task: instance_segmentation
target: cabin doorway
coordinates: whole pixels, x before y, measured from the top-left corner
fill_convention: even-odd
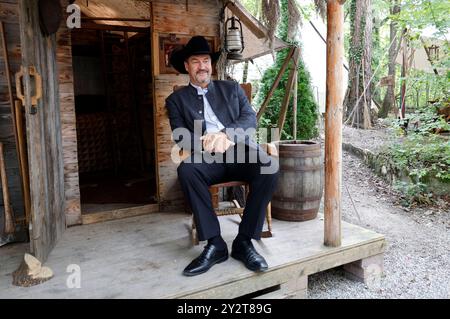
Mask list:
[[[113,213],[126,209],[143,207],[157,203],[156,192],[154,125],[151,59],[150,29],[137,31],[133,28],[110,26],[102,25],[99,29],[84,28],[73,30],[71,34],[76,118],[76,122],[81,210],[84,223],[86,215],[109,212]]]

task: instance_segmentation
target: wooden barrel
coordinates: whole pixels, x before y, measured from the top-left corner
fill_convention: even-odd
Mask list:
[[[321,154],[320,144],[313,141],[280,141],[277,145],[279,156],[280,170],[280,174],[277,188],[272,199],[272,216],[277,219],[289,221],[304,221],[316,218],[319,209],[323,191],[323,160]]]

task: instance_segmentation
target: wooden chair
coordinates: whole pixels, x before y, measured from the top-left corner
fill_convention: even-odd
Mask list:
[[[231,187],[245,187],[245,194],[247,198],[249,191],[249,187],[248,183],[241,181],[233,181],[211,185],[209,188],[214,209],[217,216],[225,216],[238,214],[242,219],[244,208],[240,207],[239,203],[235,200],[232,202],[235,207],[219,207],[219,191],[224,188]],[[271,202],[269,202],[266,211],[267,230],[263,230],[260,237],[265,238],[272,237],[272,225],[271,206]],[[198,245],[199,243],[196,225],[193,215],[192,216],[192,229],[191,231],[192,241],[194,245]],[[260,146],[270,155],[275,155],[272,146],[268,144],[264,144]]]
[[[238,215],[242,218],[244,210],[244,207],[240,207],[239,203],[235,200],[232,202],[235,207],[220,207],[219,198],[219,190],[230,187],[245,187],[245,196],[247,197],[249,191],[249,187],[248,183],[241,181],[232,181],[230,182],[222,183],[211,185],[209,188],[214,209],[217,216]],[[261,232],[261,237],[264,238],[272,237],[272,228],[271,205],[269,201],[266,211],[267,230]],[[194,217],[185,199],[185,212],[192,214],[192,227],[191,231],[192,241],[195,246],[199,244],[197,229]],[[240,84],[251,104],[251,96],[252,88],[250,83]],[[262,144],[261,147],[270,155],[276,155],[275,152],[276,148],[270,144]],[[184,86],[174,86],[173,91],[176,91]],[[183,157],[183,149],[179,152],[182,159]]]

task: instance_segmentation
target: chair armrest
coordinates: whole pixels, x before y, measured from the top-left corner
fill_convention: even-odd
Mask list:
[[[268,155],[278,157],[278,152],[275,144],[273,143],[264,143],[259,145],[261,146],[261,147]]]

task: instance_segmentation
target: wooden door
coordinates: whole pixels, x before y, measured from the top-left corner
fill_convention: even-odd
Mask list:
[[[39,20],[38,1],[32,0],[19,0],[19,8],[23,74],[22,83],[26,118],[28,153],[30,177],[31,207],[30,237],[31,241],[31,251],[40,261],[44,262],[60,237],[65,229],[64,200],[64,182],[61,129],[59,96],[57,83],[58,75],[56,64],[56,35],[44,36],[40,27]],[[37,92],[38,82],[42,82],[42,95],[35,106],[32,105]],[[42,77],[42,81],[35,75],[29,73],[34,70]]]

